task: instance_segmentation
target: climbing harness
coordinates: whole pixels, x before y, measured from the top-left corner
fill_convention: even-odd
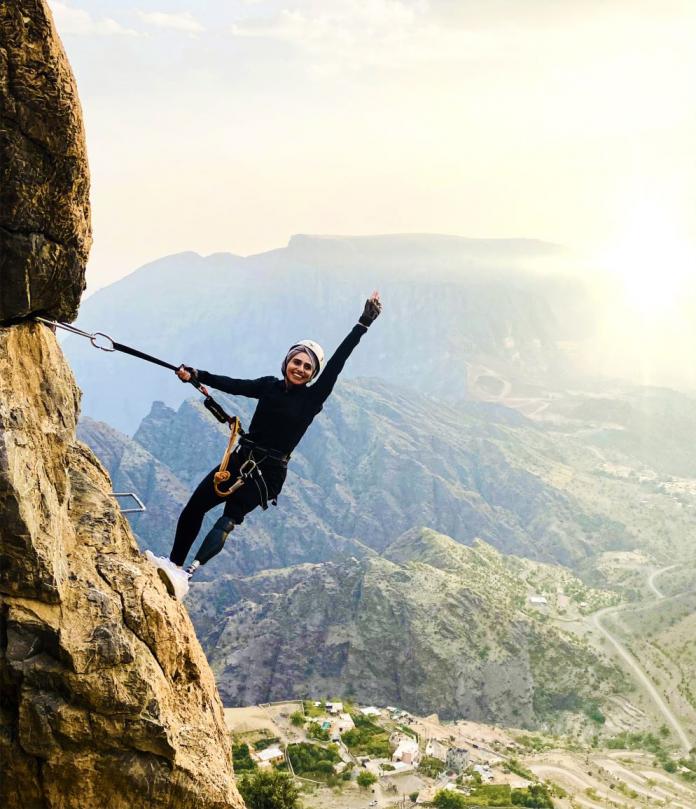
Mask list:
[[[106,352],[118,351],[177,372],[179,367],[126,345],[117,342],[107,334],[100,332],[90,333],[82,330],[70,324],[49,320],[36,315],[35,319],[53,328],[60,328],[73,334],[88,338],[94,347]],[[205,396],[204,405],[219,422],[229,424],[232,429],[233,422],[237,421],[237,429],[241,430],[238,418],[228,415],[224,409],[209,393],[206,387],[192,378],[188,381]],[[99,343],[107,341],[105,346]]]
[[[259,501],[262,509],[267,511],[269,499],[269,491],[262,471],[261,464],[268,460],[274,461],[268,451],[261,448],[249,441],[240,438],[232,448],[232,436],[219,469],[214,475],[214,488],[217,495],[222,498],[227,497],[237,490],[248,481],[253,482],[257,489],[259,496]],[[227,489],[220,488],[222,484],[230,480],[231,474],[227,468],[231,455],[240,451],[244,447],[251,447],[262,453],[262,457],[257,457],[254,453],[254,449],[250,449],[247,458],[242,461],[239,468],[237,480]],[[277,505],[277,497],[273,497],[271,501],[273,505]]]

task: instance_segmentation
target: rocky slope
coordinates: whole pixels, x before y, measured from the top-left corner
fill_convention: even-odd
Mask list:
[[[554,561],[588,572],[602,551],[640,549],[666,562],[676,554],[689,554],[690,538],[696,528],[696,490],[690,481],[662,476],[643,462],[645,446],[598,446],[608,428],[589,421],[537,422],[507,408],[487,403],[446,404],[372,379],[340,383],[293,456],[288,479],[277,509],[252,513],[214,567],[246,574],[266,568],[379,553],[404,532],[423,522],[467,545],[477,536],[502,551],[540,560]],[[157,402],[132,439],[96,422],[85,422],[82,435],[120,480],[126,468],[128,483],[152,505],[152,514],[136,515],[132,523],[144,546],[165,549],[173,534],[176,519],[186,495],[219,460],[226,434],[196,400],[190,400],[175,411]],[[248,423],[254,403],[241,397],[226,403]],[[165,469],[180,483],[176,488],[161,479]],[[684,458],[691,451],[682,439]]]
[[[379,553],[409,528],[425,523],[467,545],[478,536],[504,552],[577,566],[603,550],[633,547],[637,539],[620,523],[594,510],[591,500],[579,501],[571,484],[561,489],[553,478],[567,472],[557,444],[516,412],[492,405],[466,404],[454,407],[374,380],[340,383],[293,456],[288,478],[277,508],[251,514],[215,565],[217,571],[250,573],[261,569]],[[170,512],[162,508],[166,497],[155,485],[160,478],[158,463],[167,468],[189,492],[218,461],[225,444],[225,429],[219,427],[197,400],[182,404],[177,413],[157,402],[132,439],[90,421],[81,435],[103,457],[112,475],[120,475],[124,464],[115,459],[128,456],[129,480],[144,482],[139,492],[152,499],[154,514],[137,516],[132,524],[146,546],[159,548],[173,532],[181,501],[176,493],[170,498]],[[229,401],[230,412],[239,412],[247,424],[254,402],[240,398]],[[547,477],[529,472],[533,461]]]
[[[52,331],[36,322],[19,322],[39,312],[63,318],[73,317],[79,304],[89,240],[88,180],[81,120],[74,84],[46,6],[37,0],[11,1],[0,5],[1,127],[2,276],[0,282],[0,417],[0,806],[30,809],[62,809],[146,807],[240,809],[243,805],[234,785],[229,742],[214,680],[184,608],[169,597],[151,568],[140,555],[128,525],[111,496],[111,480],[90,450],[75,439],[80,394]]]
[[[199,627],[226,705],[247,704],[293,696],[343,694],[377,704],[396,704],[418,712],[436,712],[443,718],[465,718],[533,727],[564,710],[589,711],[623,683],[616,670],[588,647],[546,625],[542,617],[526,609],[529,588],[520,574],[525,565],[512,565],[483,542],[468,549],[434,532],[419,530],[404,535],[379,558],[299,566],[239,579],[224,577],[196,588],[188,608]]]

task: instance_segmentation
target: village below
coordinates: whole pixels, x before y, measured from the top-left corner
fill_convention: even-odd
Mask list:
[[[279,770],[295,781],[306,809],[402,809],[419,806],[458,809],[468,806],[518,806],[565,809],[664,807],[696,809],[696,787],[684,779],[688,767],[666,772],[659,734],[627,734],[614,745],[586,748],[565,737],[507,729],[466,721],[442,723],[436,715],[418,717],[395,706],[362,706],[343,700],[303,700],[225,709],[225,719],[232,737],[235,772],[242,783],[256,772]]]

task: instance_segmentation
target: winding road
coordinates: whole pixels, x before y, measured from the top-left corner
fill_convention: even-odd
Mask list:
[[[653,592],[658,600],[665,598],[664,594],[659,590],[655,584],[655,579],[660,575],[670,570],[676,569],[681,565],[677,564],[674,564],[667,567],[656,570],[649,577],[647,583],[649,587]]]
[[[618,654],[628,666],[634,676],[649,695],[665,719],[667,723],[675,732],[685,753],[688,754],[693,746],[682,725],[665,701],[647,674],[638,663],[636,659],[616,637],[602,624],[602,618],[631,608],[631,605],[623,605],[603,608],[591,616],[593,624],[598,630],[612,645]],[[648,579],[648,585],[658,600],[662,600],[664,596],[655,585],[654,580],[660,575],[678,566],[672,565],[653,572]]]

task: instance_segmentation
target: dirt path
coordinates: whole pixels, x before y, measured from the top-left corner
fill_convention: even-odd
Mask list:
[[[582,775],[575,771],[559,765],[547,764],[533,764],[529,767],[539,778],[552,780],[574,784],[584,790],[593,789],[598,799],[604,801],[610,801],[612,796],[598,784],[595,779]],[[589,797],[576,794],[571,797],[574,802],[590,807],[604,807],[607,803],[599,803]]]
[[[684,751],[687,755],[693,746],[677,717],[669,707],[647,674],[634,657],[626,648],[602,623],[602,619],[607,616],[631,609],[631,604],[602,608],[591,616],[593,623],[600,633],[604,635],[627,665],[634,676],[652,699],[658,709],[677,736]],[[664,599],[663,594],[659,591],[654,583],[654,578],[676,566],[672,565],[653,572],[648,579],[648,584],[658,600]]]
[[[648,585],[655,595],[657,600],[665,598],[664,594],[659,590],[655,584],[655,579],[660,575],[679,566],[678,563],[670,566],[656,570],[648,577]]]

